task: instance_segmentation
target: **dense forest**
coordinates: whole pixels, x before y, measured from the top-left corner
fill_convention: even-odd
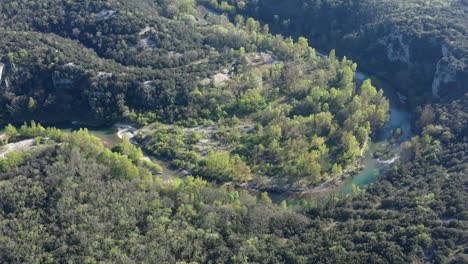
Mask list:
[[[0,263],[468,263],[468,156],[467,37],[466,0],[421,1],[265,0],[240,1],[190,0],[4,0],[0,2],[0,123],[6,127],[0,133]],[[405,142],[400,128],[386,132],[392,136],[380,145],[373,155],[392,159],[375,182],[347,193],[334,186],[359,171],[373,141],[380,140],[390,118],[390,102],[384,95],[382,78],[397,86],[401,94],[398,104],[404,104],[404,94],[413,113],[413,137]],[[47,125],[64,121],[98,125],[122,122],[139,128],[129,137],[125,133],[117,143],[106,142],[86,129],[67,131]],[[272,192],[291,194],[288,199],[272,199]],[[361,66],[381,79],[358,73]],[[344,55],[360,61],[359,66]]]
[[[422,119],[418,121],[425,126],[422,135],[405,144],[401,151],[402,158],[385,178],[363,190],[357,189],[343,198],[325,197],[319,200],[302,200],[294,205],[284,201],[279,205],[274,204],[265,192],[259,198],[228,186],[219,187],[197,178],[164,180],[157,176],[152,176],[147,166],[141,162],[138,149],[118,145],[113,152],[103,147],[99,140],[84,130],[69,134],[56,129],[47,129],[35,124],[17,129],[11,126],[5,129],[11,141],[34,137],[36,146],[34,151],[25,154],[10,152],[7,160],[1,162],[0,185],[0,259],[2,263],[143,263],[368,263],[398,263],[421,262],[444,263],[466,263],[467,259],[467,161],[466,124],[468,97],[445,106],[427,106],[433,120]]]

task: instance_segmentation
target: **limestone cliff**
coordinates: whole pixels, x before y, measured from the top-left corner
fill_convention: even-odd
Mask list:
[[[402,34],[397,32],[393,32],[388,35],[380,39],[379,39],[378,43],[386,48],[386,55],[388,60],[392,62],[401,62],[407,64],[409,64],[411,60],[410,47],[406,42],[405,44],[404,38]]]
[[[4,64],[0,63],[0,86],[2,82],[3,71],[4,69]]]
[[[410,37],[401,32],[393,31],[380,38],[373,44],[359,52],[364,63],[373,73],[381,76],[394,83],[401,93],[408,95],[425,96],[426,99],[430,98],[440,100],[449,99],[468,92],[468,77],[467,58],[453,53],[449,43],[442,43],[434,38],[420,37],[421,38]],[[367,54],[373,54],[371,57]]]

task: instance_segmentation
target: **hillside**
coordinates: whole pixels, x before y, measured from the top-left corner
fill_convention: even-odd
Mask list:
[[[139,158],[138,149],[125,147],[125,142],[113,152],[103,147],[99,140],[84,130],[70,134],[54,129],[46,129],[34,123],[17,130],[7,126],[6,132],[11,141],[34,137],[37,147],[29,152],[16,152],[0,162],[0,262],[5,263],[49,263],[66,262],[89,263],[139,263],[143,262],[160,263],[190,262],[199,263],[360,263],[372,262],[379,263],[465,263],[467,259],[467,198],[466,122],[457,121],[466,119],[468,101],[464,98],[446,107],[438,107],[433,121],[427,125],[423,134],[405,145],[401,153],[402,159],[387,176],[364,190],[357,189],[339,200],[335,197],[274,204],[265,192],[259,198],[228,186],[218,187],[205,181],[191,177],[163,181],[159,176],[149,174],[148,165]]]

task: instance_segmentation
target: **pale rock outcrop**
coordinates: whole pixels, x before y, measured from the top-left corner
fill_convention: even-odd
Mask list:
[[[139,131],[138,129],[128,124],[120,123],[116,123],[114,126],[117,128],[118,132],[117,131],[117,136],[121,139],[123,139],[125,135],[129,140],[130,142],[134,144],[138,144],[138,143],[135,138]]]
[[[456,83],[457,81],[457,76],[459,71],[462,71],[465,66],[463,62],[459,61],[454,58],[452,53],[444,43],[441,47],[441,51],[443,56],[437,63],[436,69],[433,80],[432,85],[432,94],[433,98],[440,98],[440,92],[447,84]],[[458,62],[462,65],[457,65]]]
[[[155,41],[149,38],[144,38],[139,41],[138,47],[149,48],[157,48],[157,45]]]
[[[140,36],[144,35],[148,32],[150,32],[154,30],[148,25],[146,25],[145,28],[142,29],[139,33]]]
[[[446,58],[442,58],[437,64],[435,73],[432,85],[432,94],[434,98],[439,98],[439,93],[443,85],[448,83],[455,82],[456,80],[457,71],[453,66]]]
[[[411,78],[416,74],[433,84],[426,89],[431,89],[432,97],[436,99],[447,96],[451,97],[457,94],[462,94],[468,92],[466,62],[455,54],[449,43],[442,43],[438,40],[434,38],[425,39],[411,38],[401,32],[394,31],[378,40],[372,47],[379,46],[384,48],[383,52],[384,57],[391,63],[403,64],[405,68],[394,66],[392,70],[387,72],[384,68],[382,75],[388,79],[395,80],[395,85],[401,87],[400,92],[404,93],[406,89],[411,89],[411,86],[416,85]],[[427,46],[421,47],[422,43],[426,43]],[[419,49],[424,48],[423,54]]]
[[[144,81],[143,84],[144,86],[149,88],[152,87],[153,87],[153,82],[151,81]]]
[[[102,78],[104,79],[109,78],[113,76],[113,73],[106,72],[102,71],[101,71],[95,76],[98,78]]]
[[[403,41],[404,38],[402,34],[398,32],[393,32],[388,35],[380,39],[378,43],[382,45],[386,48],[387,52],[387,57],[389,61],[394,62],[398,61],[403,63],[410,64],[411,55],[410,52],[410,48],[408,44]]]
[[[4,69],[4,64],[0,64],[0,86],[2,82],[3,71]]]
[[[117,11],[113,10],[106,9],[102,9],[99,13],[96,14],[99,19],[103,20],[108,19],[114,16],[115,14],[116,16]]]
[[[5,158],[8,153],[16,151],[24,151],[31,150],[34,146],[34,139],[29,139],[25,140],[8,144],[4,146],[0,149],[0,159],[1,159]]]
[[[168,53],[168,57],[171,58],[178,58],[183,56],[183,54],[177,52],[171,51],[169,52]]]
[[[443,44],[441,47],[443,57],[447,57],[448,58],[452,56],[453,56],[452,52],[451,52],[447,46],[448,45]]]

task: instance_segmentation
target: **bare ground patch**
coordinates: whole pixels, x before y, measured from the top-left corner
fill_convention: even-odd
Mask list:
[[[23,140],[18,142],[12,143],[10,143],[4,146],[0,147],[0,158],[5,158],[6,155],[11,152],[18,151],[26,151],[31,150],[34,148],[34,144],[35,140],[33,139],[26,139],[28,140]]]

